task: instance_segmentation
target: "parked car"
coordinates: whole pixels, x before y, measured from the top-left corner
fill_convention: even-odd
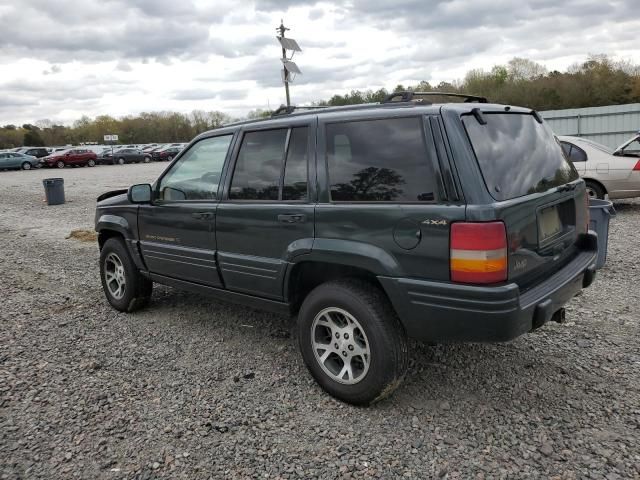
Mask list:
[[[108,164],[110,165],[114,163],[113,160],[113,153],[111,148],[108,147],[97,153],[97,157],[96,162],[97,164],[102,165]]]
[[[147,163],[151,161],[151,155],[145,153],[138,149],[130,148],[125,148],[114,152],[111,158],[113,163],[122,165],[128,163],[138,163],[142,162]],[[105,155],[107,159],[111,152],[106,152]]]
[[[27,149],[22,152],[23,153],[27,155],[33,156],[37,158],[42,158],[48,156],[49,154],[48,150],[44,147],[33,147]]]
[[[33,168],[40,168],[40,163],[39,159],[33,156],[17,152],[2,152],[0,155],[0,169],[6,169],[21,168],[24,170],[29,170]]]
[[[433,104],[412,101],[431,95],[403,91],[378,104],[308,110],[280,109],[271,119],[251,121],[216,129],[198,136],[152,184],[139,184],[99,196],[94,225],[99,234],[100,272],[106,298],[117,311],[133,311],[148,304],[154,283],[170,285],[267,310],[296,315],[299,345],[306,365],[321,387],[342,401],[366,405],[388,395],[399,385],[408,365],[408,337],[430,342],[503,342],[565,317],[563,305],[594,281],[597,238],[588,228],[587,188],[540,116],[530,109],[484,103],[481,97],[469,97],[466,103]]]
[[[171,146],[163,149],[157,150],[151,152],[152,159],[155,161],[172,161],[175,156],[180,152],[182,148],[177,146]]]
[[[607,194],[611,200],[640,196],[640,158],[628,155],[621,155],[603,145],[581,137],[565,136],[558,136],[565,154],[585,181],[587,186],[587,192],[591,198],[604,199]]]
[[[84,148],[72,148],[66,150],[56,151],[48,156],[41,159],[42,163],[50,167],[64,168],[66,166],[87,166],[92,167],[96,165],[96,161],[97,155],[93,152]]]

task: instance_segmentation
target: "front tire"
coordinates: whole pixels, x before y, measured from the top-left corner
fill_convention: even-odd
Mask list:
[[[24,162],[21,167],[24,170],[30,170],[32,167],[32,165],[28,162]]]
[[[170,155],[167,157],[167,161],[171,162],[173,160],[173,156],[171,155]]]
[[[145,162],[143,163],[149,163],[151,161],[151,157],[147,156],[145,156],[143,161]]]
[[[595,182],[587,180],[586,183],[586,187],[589,198],[598,199],[604,199],[606,193],[603,187],[599,184]]]
[[[100,255],[100,272],[103,289],[106,297],[110,304],[117,310],[124,312],[133,312],[146,306],[150,300],[153,284],[150,280],[142,276],[136,267],[124,243],[120,238],[112,237],[107,240],[103,246]]]
[[[57,161],[56,164],[57,168],[61,168],[59,169],[65,168],[65,163],[62,161]]]
[[[88,159],[87,166],[90,167],[94,167],[96,164],[95,160],[91,159],[89,161]]]
[[[117,163],[120,165],[124,165],[125,163],[125,159],[121,157],[122,158],[118,158]]]
[[[313,377],[326,392],[343,401],[356,405],[369,405],[386,397],[399,386],[407,369],[408,351],[406,335],[393,308],[382,291],[367,282],[354,279],[326,282],[317,287],[305,298],[298,316],[298,339],[303,359]]]

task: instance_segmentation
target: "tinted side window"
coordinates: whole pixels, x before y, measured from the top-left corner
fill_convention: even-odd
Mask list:
[[[195,144],[173,165],[171,169],[162,179],[159,186],[159,195],[161,200],[191,200],[216,199],[220,177],[229,146],[233,135],[226,135],[204,139]]]
[[[436,185],[433,168],[427,154],[423,132],[422,119],[418,117],[379,120],[357,121],[327,125],[327,145],[328,165],[331,195],[332,201],[385,201],[406,202],[435,201]]]
[[[307,200],[307,182],[308,174],[307,170],[308,160],[308,127],[292,128],[287,155],[282,195],[282,200]]]
[[[284,158],[287,129],[279,129],[265,131],[249,132],[244,135],[236,163],[229,194],[229,199],[242,200],[278,200],[279,192],[280,176]]]
[[[570,156],[570,160],[573,162],[586,162],[587,160],[587,156],[584,150],[577,146],[572,144]]]

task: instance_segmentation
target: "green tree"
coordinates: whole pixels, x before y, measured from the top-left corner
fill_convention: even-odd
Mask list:
[[[25,131],[23,139],[23,146],[45,146],[45,143],[41,137],[37,128],[30,128]]]

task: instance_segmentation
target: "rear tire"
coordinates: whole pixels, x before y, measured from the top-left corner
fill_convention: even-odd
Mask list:
[[[24,170],[30,170],[32,167],[32,165],[28,162],[24,162],[21,167]]]
[[[604,199],[606,193],[603,187],[599,184],[595,182],[587,180],[586,183],[586,187],[589,198],[598,199]]]
[[[369,405],[390,395],[400,384],[406,372],[408,361],[408,349],[406,335],[393,308],[382,291],[369,283],[355,279],[344,279],[325,283],[317,287],[305,298],[298,316],[298,339],[303,359],[313,377],[325,391],[342,401],[356,405]]]
[[[115,237],[107,239],[100,252],[100,273],[103,289],[108,302],[117,310],[124,312],[133,312],[146,306],[149,302],[153,287],[153,283],[148,279],[142,276],[133,261],[122,239]]]

